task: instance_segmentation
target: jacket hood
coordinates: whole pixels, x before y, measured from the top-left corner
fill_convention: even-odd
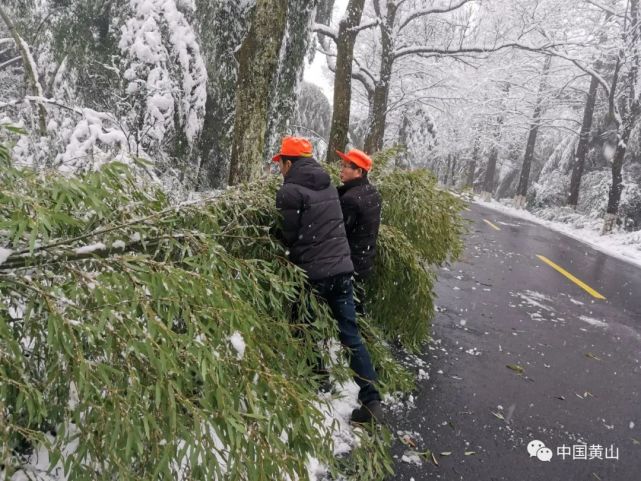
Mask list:
[[[301,158],[293,163],[284,180],[285,183],[293,183],[317,191],[325,189],[331,185],[331,180],[329,175],[314,158]]]

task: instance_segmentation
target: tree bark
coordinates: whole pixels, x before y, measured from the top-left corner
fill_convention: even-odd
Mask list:
[[[629,4],[630,12],[630,31],[625,33],[624,38],[629,41],[627,55],[632,57],[625,90],[625,98],[620,100],[627,109],[622,121],[620,120],[617,131],[617,144],[614,156],[612,160],[612,183],[609,191],[608,204],[603,229],[603,233],[609,232],[613,229],[618,213],[623,186],[622,169],[632,131],[641,115],[641,100],[637,90],[637,86],[640,63],[639,44],[641,40],[641,28],[639,24],[639,0],[630,0]],[[610,112],[612,116],[615,97],[618,68],[615,73],[611,90]],[[624,56],[620,52],[620,59]]]
[[[473,186],[476,170],[476,166],[477,162],[476,158],[474,158],[469,162],[468,166],[468,170],[466,180],[465,187],[474,190],[474,184]]]
[[[487,168],[485,174],[483,189],[487,196],[491,197],[494,190],[494,185],[496,173],[496,167],[498,156],[498,146],[493,146],[491,150],[489,155]]]
[[[337,162],[339,159],[335,152],[337,150],[344,150],[347,143],[349,126],[351,103],[351,84],[353,53],[356,38],[358,33],[355,29],[360,23],[364,6],[365,0],[349,0],[345,16],[340,23],[337,45],[337,56],[334,89],[332,121],[327,156],[327,162]]]
[[[608,204],[606,213],[614,216],[618,215],[618,211],[623,187],[622,168],[627,150],[627,146],[631,136],[632,131],[641,113],[641,106],[638,101],[633,104],[630,114],[622,127],[612,163],[611,172],[612,170],[612,183],[609,191]]]
[[[282,136],[292,132],[291,125],[300,123],[297,117],[298,100],[297,95],[303,76],[305,59],[312,33],[311,22],[319,0],[288,0],[287,25],[286,29],[287,34],[283,47],[283,56],[287,60],[279,65],[277,80],[273,86],[270,100],[268,128],[264,155],[265,159],[272,156],[279,146]]]
[[[239,53],[239,74],[235,105],[235,118],[229,182],[231,185],[254,179],[260,175],[268,121],[269,96],[272,82],[278,71],[279,56],[285,29],[287,13],[287,0],[257,0],[249,33],[242,44]]]
[[[457,156],[453,156],[452,166],[451,173],[451,184],[452,186],[456,186],[456,170],[458,161]]]
[[[447,159],[446,169],[445,176],[443,184],[445,186],[447,186],[449,182],[449,178],[451,166],[452,158],[452,154],[448,154]]]
[[[395,59],[393,53],[394,45],[392,35],[396,18],[397,6],[395,1],[388,0],[387,5],[387,12],[384,24],[380,26],[381,30],[381,40],[382,50],[379,80],[376,84],[373,99],[372,114],[364,147],[365,151],[370,154],[380,150],[383,148],[387,110],[393,65]]]
[[[229,180],[229,165],[233,141],[234,117],[238,74],[238,65],[234,53],[241,44],[251,21],[249,11],[231,2],[225,5],[221,2],[211,2],[207,0],[197,0],[196,4],[198,15],[194,23],[198,30],[201,47],[208,71],[207,96],[203,126],[194,153],[194,157],[199,166],[197,174],[197,189],[204,190],[225,188]],[[228,28],[233,19],[242,19]],[[225,35],[218,34],[226,27]]]
[[[517,192],[517,198],[520,198],[520,203],[523,204],[528,190],[530,170],[534,155],[543,106],[543,95],[545,88],[548,74],[550,69],[552,56],[547,56],[543,69],[541,81],[529,133],[522,167]]]
[[[476,171],[476,166],[478,162],[479,158],[480,146],[480,138],[478,135],[475,140],[472,154],[472,158],[468,165],[468,169],[465,187],[474,190],[474,179]]]
[[[580,186],[585,164],[585,161],[589,146],[590,134],[592,126],[594,112],[599,84],[598,80],[592,77],[584,111],[584,115],[582,125],[579,142],[576,152],[571,175],[570,192],[568,198],[568,205],[576,208],[579,197]]]

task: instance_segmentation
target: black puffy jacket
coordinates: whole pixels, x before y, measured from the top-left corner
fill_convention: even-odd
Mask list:
[[[323,279],[340,274],[352,273],[354,269],[350,256],[350,250],[345,231],[340,203],[336,188],[331,184],[330,177],[313,158],[296,160],[285,177],[284,182],[277,194],[276,205],[283,217],[282,233],[283,239],[290,251],[289,259],[304,270],[311,281]]]
[[[373,271],[376,252],[376,245],[380,224],[382,199],[380,194],[374,185],[370,184],[366,176],[350,181],[338,188],[348,241],[350,246],[352,261],[357,275],[362,278],[369,276]]]

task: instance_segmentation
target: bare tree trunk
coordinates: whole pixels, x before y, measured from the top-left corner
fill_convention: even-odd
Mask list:
[[[472,158],[468,165],[468,170],[465,184],[465,188],[470,188],[474,191],[474,179],[476,171],[476,167],[479,159],[480,145],[480,137],[478,134],[475,140],[472,154]]]
[[[487,201],[491,199],[494,189],[494,185],[496,173],[496,167],[498,156],[498,146],[493,146],[491,150],[489,155],[487,168],[485,174],[483,186],[483,199]]]
[[[590,135],[599,84],[598,78],[592,77],[584,111],[584,114],[579,143],[577,148],[572,170],[570,188],[570,192],[568,198],[568,205],[576,208],[578,201],[581,181],[584,169],[586,156],[588,151]]]
[[[2,6],[0,6],[0,16],[6,25],[21,55],[25,72],[32,95],[39,98],[43,97],[43,92],[39,81],[38,72],[36,71],[32,56],[28,45],[20,35],[9,17]],[[40,133],[43,137],[47,134],[46,121],[46,110],[42,101],[36,101],[38,111],[39,127]]]
[[[448,154],[447,159],[446,169],[445,176],[443,184],[445,186],[447,186],[449,182],[449,178],[451,165],[452,154]]]
[[[456,175],[457,161],[457,157],[453,155],[453,159],[451,173],[451,184],[452,186],[456,186]]]
[[[303,79],[305,60],[312,34],[312,21],[319,0],[288,0],[288,8],[286,32],[282,53],[286,60],[279,65],[277,79],[274,83],[270,97],[269,118],[264,157],[273,156],[273,151],[278,149],[282,136],[292,132],[292,125],[299,124],[298,113],[298,96],[299,86]]]
[[[609,191],[608,204],[606,213],[616,218],[618,212],[623,186],[622,170],[623,164],[627,150],[627,145],[630,139],[631,133],[641,113],[641,105],[635,101],[627,120],[624,124],[620,134],[620,138],[612,162],[612,183]]]
[[[334,151],[344,149],[347,143],[349,127],[351,100],[351,82],[354,45],[358,33],[356,29],[360,23],[364,6],[365,0],[349,0],[345,16],[340,23],[337,45],[337,56],[335,77],[332,122],[327,154],[327,162],[338,162],[338,157]]]
[[[465,187],[474,190],[474,176],[475,178],[477,160],[475,156],[469,163],[468,166],[468,170],[466,180]]]
[[[541,81],[528,137],[525,153],[515,200],[517,207],[524,206],[529,183],[529,177],[535,149],[543,106],[543,95],[547,81],[547,76],[550,69],[552,56],[547,56],[543,69]]]
[[[260,174],[268,121],[269,95],[272,81],[278,72],[278,62],[285,29],[287,12],[287,0],[257,0],[250,29],[239,50],[239,74],[235,105],[236,112],[230,169],[229,183],[233,185],[256,178]]]
[[[397,6],[395,1],[388,0],[387,5],[387,12],[384,24],[380,26],[381,30],[382,52],[379,80],[375,87],[372,110],[372,115],[369,126],[364,148],[366,152],[371,153],[379,151],[383,148],[388,100],[389,96],[394,58],[393,52],[394,48],[392,37],[396,18]]]
[[[616,101],[615,97],[617,80],[621,59],[625,57],[631,57],[631,64],[627,79],[627,85],[625,91],[625,97],[621,100],[627,111],[622,120],[619,116],[617,139],[617,144],[614,156],[612,160],[612,182],[609,193],[608,202],[602,233],[607,233],[612,230],[617,219],[620,201],[623,188],[622,168],[631,134],[641,114],[641,100],[637,91],[637,86],[640,63],[639,46],[641,39],[641,28],[639,24],[639,0],[630,0],[629,4],[630,12],[630,31],[625,33],[625,38],[629,40],[629,45],[626,52],[621,51],[613,79],[610,100],[610,114],[613,114],[613,107]]]
[[[250,10],[230,2],[226,6],[221,2],[212,2],[208,0],[196,0],[196,8],[199,13],[194,23],[198,30],[201,47],[208,71],[207,94],[204,122],[194,154],[199,166],[197,173],[197,189],[202,190],[222,188],[229,182],[229,165],[233,143],[234,115],[237,88],[238,68],[235,53],[245,37],[251,22]],[[222,35],[218,34],[233,19],[241,20]]]

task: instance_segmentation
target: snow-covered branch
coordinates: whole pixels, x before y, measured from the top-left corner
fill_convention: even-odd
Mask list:
[[[446,7],[429,8],[420,10],[416,10],[409,13],[404,19],[399,22],[398,30],[399,32],[415,19],[433,14],[438,14],[447,13],[451,12],[460,8],[466,4],[470,3],[477,0],[460,0],[456,3],[450,2],[450,5]]]
[[[38,71],[30,49],[28,45],[18,32],[13,23],[3,8],[0,5],[0,17],[4,22],[13,38],[17,47],[21,54],[27,76],[31,85],[32,92],[35,96],[42,97],[43,91],[39,81]],[[41,135],[45,135],[47,130],[46,127],[46,111],[42,103],[38,103],[39,126]]]
[[[358,80],[369,93],[373,93],[374,92],[377,79],[371,71],[365,67],[355,58],[353,61],[353,65],[351,77],[356,80]],[[336,54],[334,53],[328,52],[322,49],[317,50],[326,56],[329,70],[335,73],[336,69]]]
[[[593,69],[584,65],[580,60],[569,56],[550,48],[545,47],[545,52],[550,55],[561,58],[570,62],[584,72],[590,75],[596,79],[602,87],[609,98],[610,95],[610,86],[606,80],[597,72]]]
[[[0,64],[0,70],[1,70],[14,64],[19,62],[22,58],[21,56],[17,56]]]
[[[326,25],[318,23],[315,23],[313,29],[314,32],[328,37],[334,39],[332,40],[337,41],[338,37],[338,32]]]
[[[490,47],[466,47],[454,49],[443,49],[430,46],[410,46],[400,48],[394,51],[393,55],[395,59],[410,55],[419,54],[431,54],[443,56],[451,55],[480,53],[479,54],[491,53],[510,48],[514,48],[539,53],[552,53],[547,50],[551,48],[558,46],[553,44],[545,45],[538,47],[533,47],[516,42],[511,42]]]
[[[61,103],[55,99],[43,97],[29,96],[25,96],[25,100],[30,101],[45,103],[51,105],[73,112],[79,115],[84,115],[83,110],[76,107],[70,107]]]
[[[612,8],[608,6],[594,0],[585,0],[586,2],[587,3],[592,5],[602,10],[610,15],[620,18],[626,18],[626,15],[621,14],[617,12]]]
[[[349,29],[350,32],[357,33],[364,30],[378,26],[380,23],[380,21],[381,20],[377,19],[370,22],[363,24],[360,25],[356,27]]]

